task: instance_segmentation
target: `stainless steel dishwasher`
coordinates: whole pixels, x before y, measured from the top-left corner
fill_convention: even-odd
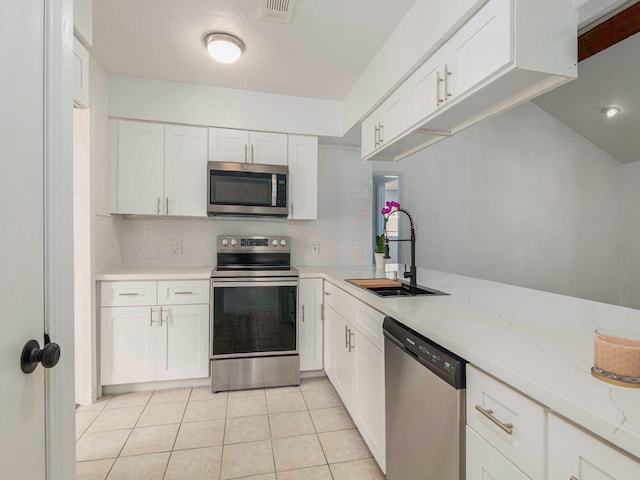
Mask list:
[[[465,360],[389,317],[385,317],[383,325],[385,350],[387,480],[463,480],[465,476],[464,445],[465,407]]]

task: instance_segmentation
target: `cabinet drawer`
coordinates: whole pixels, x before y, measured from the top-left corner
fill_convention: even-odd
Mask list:
[[[353,314],[351,321],[354,327],[375,346],[378,350],[383,351],[384,345],[383,329],[382,328],[384,318],[383,314],[354,298],[352,298]]]
[[[466,480],[529,480],[529,478],[471,429],[467,425],[466,430]]]
[[[544,408],[508,386],[469,365],[467,369],[467,424],[491,445],[534,480],[542,480],[544,476],[545,414]],[[490,419],[489,415],[502,425],[511,424],[510,434]],[[484,408],[485,414],[479,411],[476,407]]]
[[[127,282],[101,282],[101,306],[128,306],[151,305],[157,304],[157,282],[153,281]]]
[[[605,443],[552,414],[549,417],[549,440],[548,444],[549,452],[549,479],[564,479],[575,478],[583,480],[617,480],[636,479],[640,478],[640,463]]]
[[[200,280],[196,281],[158,281],[158,305],[164,305],[202,304],[209,304],[209,290],[210,282],[207,280]]]
[[[332,284],[325,281],[324,284],[324,302],[332,308],[346,320],[351,324],[353,321],[353,305],[351,296]]]

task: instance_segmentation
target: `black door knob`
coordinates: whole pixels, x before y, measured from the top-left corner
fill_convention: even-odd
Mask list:
[[[41,350],[38,341],[33,339],[28,341],[23,348],[21,356],[21,368],[24,373],[29,374],[33,372],[37,366],[41,362],[44,368],[51,368],[57,365],[59,361],[61,353],[60,346],[57,344],[49,341],[48,335],[45,335],[45,345]]]

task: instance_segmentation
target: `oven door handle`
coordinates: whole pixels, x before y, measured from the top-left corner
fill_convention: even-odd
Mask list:
[[[256,279],[254,280],[247,280],[237,281],[239,280],[222,281],[220,280],[212,281],[212,288],[233,287],[288,287],[297,286],[298,284],[297,280],[291,281],[276,281],[260,279]]]

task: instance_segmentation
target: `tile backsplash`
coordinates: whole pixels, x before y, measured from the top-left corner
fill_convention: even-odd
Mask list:
[[[217,217],[206,219],[142,218],[113,219],[114,226],[101,225],[107,221],[100,220],[101,228],[96,230],[98,234],[107,234],[107,238],[96,242],[97,271],[112,266],[189,266],[216,265],[216,235],[228,234],[288,235],[292,237],[292,264],[297,265],[372,264],[371,228],[372,174],[371,164],[361,162],[358,151],[332,147],[321,146],[319,150],[318,194],[318,221],[294,221],[263,219],[233,219]],[[182,241],[182,254],[170,254],[169,245],[172,241]],[[310,253],[307,248],[311,242],[319,243],[318,255]]]

